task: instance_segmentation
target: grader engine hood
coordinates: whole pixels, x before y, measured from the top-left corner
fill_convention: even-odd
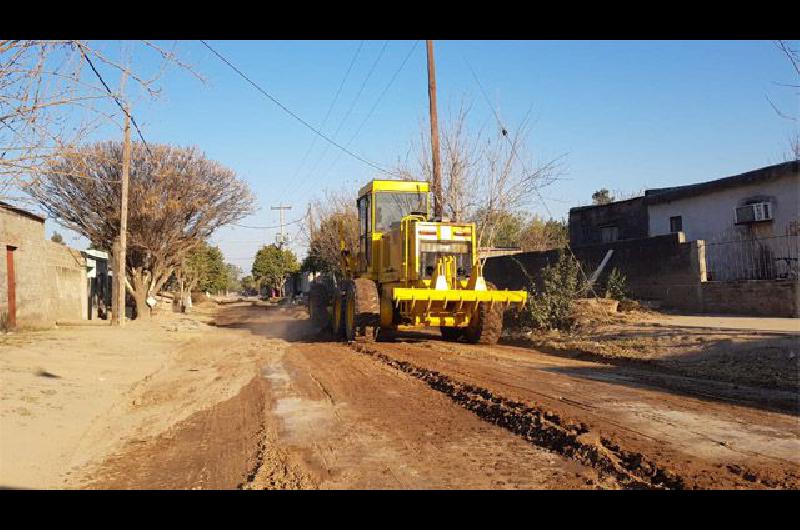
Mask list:
[[[527,291],[501,291],[488,288],[482,275],[482,269],[476,253],[475,228],[473,224],[416,221],[407,224],[408,272],[409,285],[394,287],[392,291],[392,302],[418,324],[458,326],[467,325],[472,314],[479,303],[484,302],[490,305],[501,304],[506,307],[513,305],[523,305],[527,299]]]

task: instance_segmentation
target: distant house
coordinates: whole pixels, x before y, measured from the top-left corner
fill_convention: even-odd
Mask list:
[[[627,200],[613,202],[603,205],[598,205],[575,207],[570,209],[569,218],[569,233],[570,243],[573,247],[648,237],[648,214],[644,196]]]

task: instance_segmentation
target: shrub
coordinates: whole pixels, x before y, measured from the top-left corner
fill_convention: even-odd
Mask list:
[[[506,324],[510,327],[531,327],[541,329],[547,329],[570,330],[574,324],[573,312],[575,300],[580,297],[585,289],[585,283],[581,278],[581,272],[577,261],[572,254],[560,250],[557,261],[542,269],[543,288],[542,292],[537,293],[533,287],[529,288],[529,301],[524,309],[510,312],[506,319]]]
[[[606,283],[606,297],[621,301],[627,300],[626,285],[626,278],[615,266],[610,273]]]

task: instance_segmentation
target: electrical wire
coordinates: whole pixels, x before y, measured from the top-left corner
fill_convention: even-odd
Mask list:
[[[397,77],[403,69],[418,45],[420,41],[417,39],[411,47],[402,62],[394,73],[390,80],[385,87],[355,132],[351,137],[346,145],[349,146],[354,141],[376,109],[378,105],[394,83]],[[331,170],[339,160],[341,155],[340,153],[331,165],[327,168]]]
[[[333,135],[335,139],[354,109],[364,90],[368,81],[371,77],[384,54],[389,41],[385,41],[375,60],[372,64],[357,93],[350,106],[334,132]],[[307,173],[309,177],[316,174],[316,170],[328,151],[328,145],[317,159],[311,170]],[[389,175],[397,175],[393,172],[384,170],[383,172]]]
[[[281,225],[269,226],[258,226],[244,225],[233,223],[232,226],[244,228],[255,229],[276,229],[281,228]],[[283,226],[288,226],[299,223],[308,218],[308,213],[302,217],[292,221],[284,223]]]
[[[362,40],[356,50],[340,83],[333,99],[325,115],[321,124],[321,128],[324,128],[336,103],[337,103],[344,85],[348,78],[365,42]],[[305,164],[316,143],[318,136],[315,135],[310,145],[293,175],[291,179],[284,185],[284,195],[287,187],[294,182],[300,171]]]
[[[524,173],[529,174],[525,163],[517,154],[514,144],[508,134],[508,130],[504,125],[501,120],[498,113],[492,104],[475,71],[463,53],[462,57],[469,68],[485,99],[487,104],[493,112],[501,131],[502,136],[506,138],[511,147],[511,156],[517,160],[521,165]],[[575,261],[580,272],[586,280],[590,290],[595,297],[598,296],[593,287],[589,282],[589,277],[569,245],[566,245],[567,250]],[[550,218],[554,218],[553,214],[544,198],[539,190],[534,188],[534,192]]]
[[[96,76],[100,81],[109,95],[113,98],[116,103],[123,112],[130,120],[137,132],[149,155],[153,155],[134,117],[111,90],[99,72],[94,65],[89,56],[83,49],[80,44],[76,44],[79,48],[83,57],[87,62]]]
[[[320,131],[290,109],[252,80],[238,68],[205,41],[201,40],[200,42],[229,67],[258,91],[270,100],[282,110],[310,130],[330,144],[336,147],[355,159],[385,174],[392,174],[391,172],[353,152],[335,141]]]

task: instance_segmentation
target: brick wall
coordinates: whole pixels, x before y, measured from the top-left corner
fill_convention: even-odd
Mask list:
[[[43,221],[0,207],[0,249],[2,253],[0,275],[3,279],[0,285],[0,312],[7,313],[8,307],[6,257],[6,245],[18,247],[13,251],[16,282],[16,292],[17,322],[18,326],[46,326],[52,324],[49,314],[49,306],[47,297],[48,285],[46,270],[45,231]]]

